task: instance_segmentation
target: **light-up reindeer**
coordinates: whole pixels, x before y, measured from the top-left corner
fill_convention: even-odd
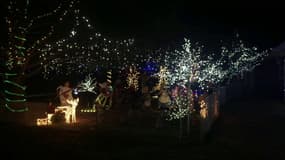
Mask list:
[[[70,106],[58,106],[55,110],[55,112],[63,112],[65,115],[65,119],[66,123],[76,123],[76,110],[79,100],[79,98],[75,98],[77,99],[68,99],[66,100],[67,104],[72,105]]]
[[[79,99],[80,98],[75,98],[77,99],[67,100],[67,103],[71,105],[71,110],[69,114],[71,117],[71,123],[76,123],[76,109],[78,105]],[[69,120],[69,117],[68,118]]]

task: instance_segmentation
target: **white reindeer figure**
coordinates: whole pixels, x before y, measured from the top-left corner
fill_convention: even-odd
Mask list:
[[[75,98],[77,99],[67,100],[67,103],[71,105],[71,110],[69,114],[70,114],[71,118],[71,123],[76,123],[76,110],[79,100],[79,98]]]
[[[73,99],[69,100],[69,99],[66,100],[67,104],[70,104],[67,106],[59,106],[56,108],[55,109],[56,114],[58,112],[62,112],[66,115],[65,116],[66,123],[75,123],[76,121],[76,110],[79,100],[79,98],[75,98],[77,99]],[[72,106],[69,106],[70,105]]]

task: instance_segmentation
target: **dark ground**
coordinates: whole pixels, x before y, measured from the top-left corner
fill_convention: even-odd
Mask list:
[[[73,158],[82,159],[86,158],[99,159],[176,159],[184,157],[186,159],[230,159],[285,159],[284,147],[285,141],[284,137],[285,133],[284,125],[285,123],[285,105],[281,102],[270,100],[245,100],[237,102],[233,102],[221,108],[221,116],[215,125],[213,130],[209,137],[208,141],[201,143],[197,134],[192,133],[190,137],[186,137],[179,143],[177,133],[170,129],[164,128],[160,129],[156,129],[153,123],[147,121],[145,125],[127,125],[123,126],[113,125],[102,125],[96,128],[94,125],[72,126],[60,126],[45,128],[18,126],[4,123],[0,124],[1,134],[0,142],[1,146],[1,156],[6,155],[11,158],[28,158],[47,159],[45,158],[57,159],[64,157],[67,159]]]

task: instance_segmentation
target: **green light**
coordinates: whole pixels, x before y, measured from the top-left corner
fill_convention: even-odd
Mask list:
[[[4,99],[8,102],[18,103],[25,102],[26,102],[26,99],[20,99],[14,100],[7,98]]]
[[[24,47],[16,45],[15,47],[20,50],[23,50],[27,48]]]
[[[18,93],[12,92],[5,90],[4,92],[7,94],[15,96],[19,96],[24,97],[25,95],[24,94],[20,94]]]
[[[28,111],[28,108],[26,107],[23,109],[15,109],[11,108],[8,104],[5,104],[5,109],[6,107],[9,111],[14,112],[24,112]]]
[[[16,73],[5,73],[5,76],[16,76],[18,74]]]
[[[26,41],[26,39],[21,37],[15,36],[13,37],[19,40]]]
[[[9,80],[4,80],[4,83],[7,83],[15,86],[22,89],[22,90],[26,90],[26,86],[19,85],[18,83],[13,82]]]
[[[18,65],[23,64],[25,64],[23,62],[19,61],[17,63]]]
[[[96,109],[81,109],[80,111],[84,113],[95,113],[96,111]]]

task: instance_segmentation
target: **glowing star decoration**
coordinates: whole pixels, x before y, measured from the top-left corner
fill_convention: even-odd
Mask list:
[[[90,92],[96,94],[95,90],[97,85],[96,79],[94,77],[92,80],[90,73],[77,87],[77,92]]]
[[[130,67],[129,70],[129,72],[127,76],[127,88],[131,88],[135,90],[136,92],[139,88],[139,77],[140,73],[136,70],[136,67]]]
[[[202,119],[206,119],[208,116],[208,109],[207,105],[204,100],[201,100],[200,103],[200,116]]]

